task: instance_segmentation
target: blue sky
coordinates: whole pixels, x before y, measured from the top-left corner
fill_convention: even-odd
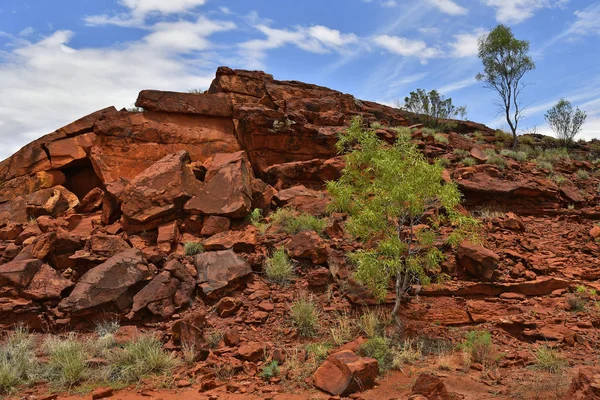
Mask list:
[[[390,104],[417,88],[436,89],[453,98],[455,104],[467,106],[469,119],[500,128],[507,126],[497,115],[496,96],[473,79],[481,67],[476,55],[477,38],[501,22],[511,26],[517,38],[529,40],[537,69],[525,78],[529,85],[524,93],[524,102],[529,106],[520,128],[549,132],[543,118],[544,112],[563,96],[587,112],[588,119],[581,137],[600,137],[600,1],[566,0],[244,0],[1,0],[0,8],[0,160],[30,141],[88,113],[110,105],[120,108],[131,106],[141,89],[187,90],[194,88],[207,88],[218,66],[265,70],[279,79],[293,79],[326,86],[365,99]]]

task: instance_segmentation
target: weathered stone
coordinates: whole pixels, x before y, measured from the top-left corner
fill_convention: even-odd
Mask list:
[[[144,110],[171,113],[194,114],[207,116],[231,118],[233,114],[232,104],[229,98],[221,94],[208,94],[184,93],[149,90],[144,90],[139,93],[138,98],[136,102],[136,106],[144,108]]]
[[[238,352],[240,358],[246,361],[252,362],[256,362],[262,359],[264,355],[265,345],[262,343],[253,342],[239,347]]]
[[[251,275],[252,271],[249,263],[237,255],[231,250],[208,252],[200,254],[195,257],[195,264],[198,274],[198,284],[205,296],[211,299],[216,299],[239,288],[242,283]]]
[[[97,307],[105,308],[112,306],[122,311],[131,307],[133,296],[140,284],[145,283],[151,276],[142,254],[138,249],[128,249],[112,257],[102,264],[86,272],[79,280],[69,297],[63,299],[59,305],[59,309],[64,312],[81,313]]]
[[[188,167],[190,156],[185,150],[166,156],[141,173],[132,180],[121,195],[123,212],[126,230],[131,233],[154,229],[163,224],[181,218],[185,202],[193,196],[199,189],[199,183],[192,172]]]
[[[251,211],[252,199],[251,180],[252,176],[249,164],[245,157],[245,153],[243,151],[229,154],[220,153],[215,155],[207,170],[204,187],[185,205],[186,211],[193,214],[208,215],[215,215],[234,218],[240,218],[245,216]]]
[[[215,308],[217,313],[220,317],[225,318],[229,317],[235,314],[242,306],[242,302],[234,298],[228,297],[224,297],[220,299]]]
[[[327,247],[323,239],[314,231],[302,231],[293,236],[285,243],[285,247],[291,258],[298,259],[305,259],[309,260],[314,264],[324,264],[327,260]]]
[[[243,231],[229,231],[220,233],[212,236],[204,241],[203,245],[205,250],[212,251],[233,249],[236,252],[251,252],[254,250],[257,243],[256,229],[251,226]]]
[[[372,387],[379,372],[377,360],[365,357],[360,357],[349,350],[343,350],[329,356],[325,362],[317,369],[313,376],[314,385],[321,390],[335,396],[347,396],[358,391],[366,390]]]
[[[46,264],[43,264],[26,288],[23,292],[29,298],[37,300],[50,300],[61,299],[62,292],[66,289],[72,287],[74,283],[64,278],[55,270]]]
[[[499,257],[497,254],[487,249],[480,245],[476,245],[470,242],[466,241],[459,245],[457,252],[457,260],[459,265],[471,274],[476,277],[490,281],[493,277],[495,271],[498,265]]]
[[[216,216],[210,216],[205,219],[200,234],[206,236],[212,236],[216,234],[224,232],[229,231],[231,223],[229,218]]]

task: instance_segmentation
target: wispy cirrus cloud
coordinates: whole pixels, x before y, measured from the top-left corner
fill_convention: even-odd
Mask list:
[[[461,15],[465,15],[468,13],[468,9],[459,5],[455,1],[451,0],[426,0],[426,3],[436,8],[440,11],[446,14],[456,16]]]
[[[514,24],[518,24],[532,17],[538,10],[545,8],[559,8],[565,6],[570,0],[482,0],[483,4],[492,7],[496,9],[496,18],[500,23]]]
[[[421,62],[425,63],[432,58],[441,57],[443,53],[437,48],[428,46],[425,41],[417,40],[412,40],[405,37],[390,35],[379,35],[372,38],[373,39],[374,44],[394,54],[406,57],[415,57],[421,60]]]

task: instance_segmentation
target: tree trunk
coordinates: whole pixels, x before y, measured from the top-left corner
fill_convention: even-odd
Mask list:
[[[513,133],[513,137],[512,150],[517,150],[517,149],[519,142],[518,135],[516,134],[516,130],[514,130]]]
[[[401,323],[399,317],[398,318],[398,313],[403,295],[402,290],[402,276],[399,272],[396,276],[395,287],[395,302],[394,307],[392,313],[392,315],[396,323],[399,328],[401,327]]]

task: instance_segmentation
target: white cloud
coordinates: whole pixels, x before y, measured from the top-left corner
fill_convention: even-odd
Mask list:
[[[437,8],[442,12],[453,16],[460,15],[464,15],[468,13],[467,9],[459,5],[455,2],[451,0],[426,0],[426,2],[433,6]]]
[[[441,87],[437,89],[438,91],[439,92],[443,94],[447,94],[473,85],[477,83],[476,79],[474,77],[470,77],[465,79],[450,83]]]
[[[424,34],[436,35],[440,33],[440,29],[435,27],[423,27],[418,29],[419,31],[420,32]]]
[[[194,23],[182,24],[178,22],[157,24],[147,36],[138,41],[122,43],[118,46],[103,48],[73,48],[69,44],[75,33],[65,30],[57,31],[37,42],[14,41],[14,50],[3,54],[3,61],[0,65],[0,79],[3,83],[3,94],[0,98],[0,159],[5,158],[25,144],[86,114],[111,105],[121,108],[134,104],[138,92],[143,89],[184,90],[191,88],[207,88],[214,76],[214,71],[221,61],[218,55],[210,53],[213,46],[206,37],[212,33],[233,27],[230,23],[209,20],[201,18]],[[190,42],[175,48],[169,46],[180,39],[181,30]],[[205,50],[198,54],[199,49]]]
[[[266,51],[292,44],[305,51],[321,54],[328,53],[333,51],[342,54],[350,54],[353,50],[352,45],[358,44],[359,40],[357,36],[353,34],[344,34],[337,30],[320,25],[309,27],[297,27],[293,30],[276,29],[265,25],[256,25],[255,28],[265,35],[266,39],[256,39],[244,42],[239,44],[240,51],[249,65],[254,68],[263,68],[262,60],[266,57]]]
[[[397,6],[397,2],[394,0],[385,0],[381,2],[381,6],[385,8],[393,8]]]
[[[428,47],[424,41],[407,39],[408,38],[388,35],[378,35],[373,38],[374,43],[379,46],[394,54],[409,57],[417,57],[423,62],[427,61],[428,59],[442,56],[442,52],[436,48]]]
[[[23,37],[33,35],[31,34],[35,33],[35,29],[31,26],[24,29],[18,33],[18,36],[22,36]]]
[[[155,14],[168,15],[185,13],[205,4],[207,0],[119,0],[120,4],[128,9],[128,12],[110,16],[105,14],[99,15],[87,16],[84,20],[89,26],[108,25],[114,25],[124,27],[130,27],[143,26],[144,21],[148,15]]]
[[[481,0],[486,5],[496,9],[496,18],[499,22],[508,24],[512,23],[517,24],[522,22],[530,18],[540,9],[547,8],[562,7],[570,1],[568,0]]]
[[[449,45],[452,47],[452,55],[459,58],[476,56],[478,53],[478,39],[483,35],[487,33],[486,29],[481,28],[477,28],[471,33],[463,33],[457,34],[452,37],[456,40]]]
[[[575,22],[570,27],[567,32],[567,34],[590,35],[600,35],[600,3],[598,3],[582,10],[574,11],[577,18]]]

